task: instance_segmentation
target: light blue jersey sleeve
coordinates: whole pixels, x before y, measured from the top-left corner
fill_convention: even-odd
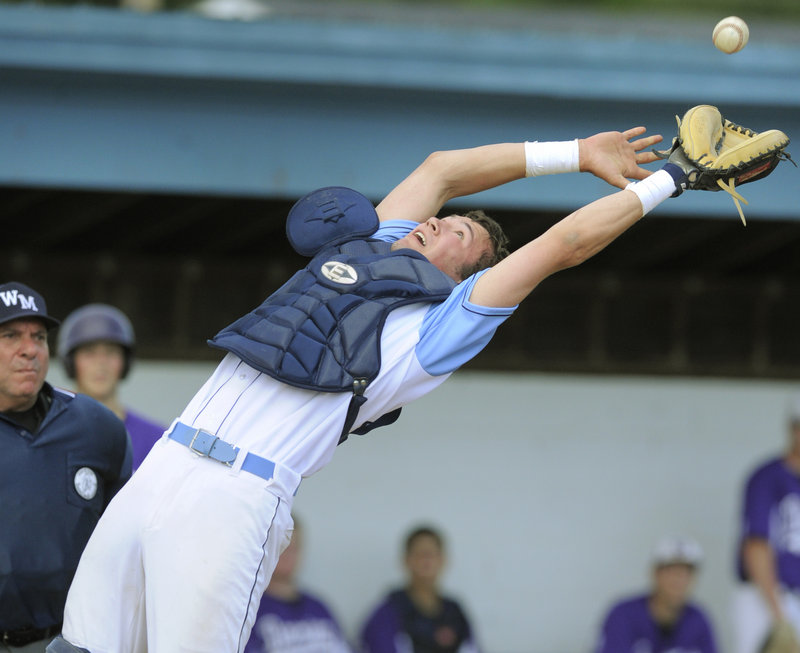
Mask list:
[[[378,230],[373,234],[372,238],[389,242],[394,242],[404,237],[420,223],[409,220],[388,220],[380,223]]]
[[[416,348],[417,357],[424,370],[434,376],[451,373],[476,356],[489,342],[497,329],[514,311],[517,307],[486,307],[471,303],[468,299],[476,282],[487,270],[482,270],[458,284],[447,299],[443,302],[430,307],[423,321],[420,331],[420,340]]]
[[[419,342],[416,347],[417,358],[425,371],[434,376],[451,373],[476,356],[489,342],[497,329],[514,311],[516,307],[486,307],[471,303],[468,299],[477,280],[487,270],[483,270],[471,276],[459,284],[445,301],[430,307],[422,323]],[[417,226],[417,222],[402,220],[383,221],[373,238],[392,242],[402,238]]]

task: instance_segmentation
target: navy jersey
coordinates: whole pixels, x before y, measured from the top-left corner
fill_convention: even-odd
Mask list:
[[[594,653],[718,653],[710,621],[698,606],[691,604],[685,606],[677,622],[670,628],[661,627],[654,621],[648,606],[649,596],[639,596],[617,603],[609,612],[604,622],[601,638]]]
[[[0,414],[0,582],[0,630],[49,627],[61,622],[68,589],[84,547],[106,505],[131,475],[131,444],[123,423],[109,410],[93,399],[59,390],[45,384],[42,391],[50,396],[51,404],[34,434],[4,414]]]

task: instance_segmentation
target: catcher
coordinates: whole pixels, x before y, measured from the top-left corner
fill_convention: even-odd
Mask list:
[[[684,159],[678,146],[662,169],[652,173],[640,167],[657,159],[648,149],[662,137],[644,136],[644,126],[565,142],[502,143],[432,153],[376,206],[351,188],[323,188],[298,201],[287,216],[287,237],[296,250],[314,258],[258,307],[220,331],[210,343],[227,354],[106,510],[85,549],[67,598],[62,635],[47,647],[50,652],[130,653],[188,651],[242,651],[256,617],[258,603],[292,531],[291,509],[299,481],[325,467],[344,438],[396,420],[401,407],[430,392],[481,351],[519,304],[552,274],[581,263],[603,249],[657,205],[691,184]],[[586,171],[624,189],[601,198],[572,213],[510,254],[500,227],[481,211],[436,217],[446,202],[531,176]]]
[[[789,160],[796,166],[785,149],[790,140],[783,132],[774,129],[759,133],[723,118],[717,107],[709,105],[698,105],[688,110],[682,120],[676,116],[679,131],[670,150],[655,151],[656,155],[680,166],[689,176],[688,188],[693,190],[726,191],[731,195],[744,225],[747,225],[740,203],[749,204],[736,190],[737,186],[764,178],[771,173],[782,159]]]

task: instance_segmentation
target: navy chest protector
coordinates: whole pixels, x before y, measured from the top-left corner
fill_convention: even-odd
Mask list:
[[[349,392],[353,395],[340,442],[346,439],[364,401],[364,391],[381,370],[380,337],[387,316],[391,310],[411,303],[444,301],[455,286],[455,282],[418,253],[407,248],[392,252],[390,243],[376,240],[350,240],[330,246],[331,242],[346,240],[347,229],[358,238],[364,235],[364,219],[354,225],[340,215],[337,238],[326,232],[324,247],[310,262],[257,308],[225,328],[208,343],[213,346],[232,352],[248,364],[278,380],[296,387],[323,392]],[[366,423],[354,432],[360,434],[397,420],[398,409],[372,422]],[[315,247],[308,240],[298,248],[306,253]]]

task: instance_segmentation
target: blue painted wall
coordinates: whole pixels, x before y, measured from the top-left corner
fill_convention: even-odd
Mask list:
[[[143,14],[98,8],[52,8],[0,5],[0,184],[292,198],[321,185],[349,184],[377,200],[432,151],[499,141],[564,139],[642,124],[669,137],[675,132],[674,115],[699,102],[717,104],[729,118],[757,130],[780,128],[789,135],[800,134],[800,43],[752,43],[732,57],[717,52],[706,39],[658,40],[649,35],[587,34],[455,26],[451,27],[286,17],[249,23],[212,20],[188,13]],[[500,207],[569,209],[608,191],[603,183],[583,177],[561,176],[544,183],[517,182],[468,203]],[[745,187],[748,217],[800,219],[800,172],[785,162],[767,181]],[[691,215],[735,217],[733,203],[722,193],[696,193],[669,206],[670,211]]]

